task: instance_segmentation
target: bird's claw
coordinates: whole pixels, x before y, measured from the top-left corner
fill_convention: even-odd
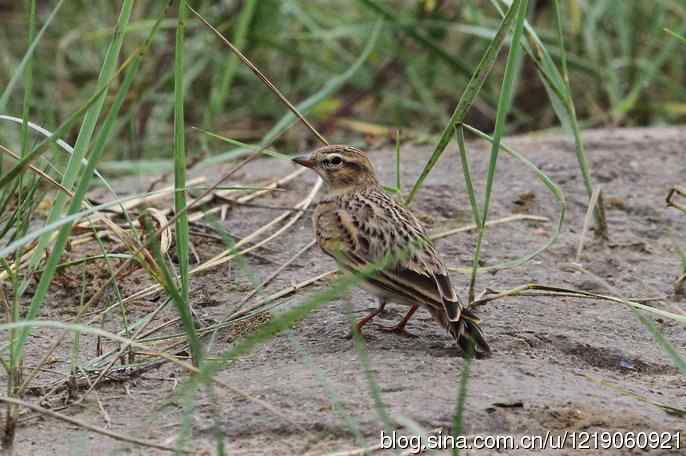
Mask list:
[[[414,334],[409,332],[405,329],[404,325],[397,325],[389,326],[378,324],[373,325],[381,331],[385,332],[392,333],[405,337],[412,338],[417,338],[418,336]]]

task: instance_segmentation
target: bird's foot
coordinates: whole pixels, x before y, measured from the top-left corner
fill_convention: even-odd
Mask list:
[[[393,333],[404,337],[413,338],[417,338],[418,336],[414,334],[409,332],[405,329],[405,325],[398,324],[396,325],[390,326],[378,324],[374,324],[375,327],[381,331],[386,332]]]
[[[346,335],[346,339],[352,339],[355,333],[356,333],[363,337],[362,328],[380,313],[384,310],[385,302],[380,302],[379,307],[360,320],[354,323],[352,328],[350,332]]]

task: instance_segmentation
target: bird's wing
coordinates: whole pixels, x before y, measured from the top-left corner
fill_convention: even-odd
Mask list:
[[[383,269],[367,280],[382,288],[411,300],[435,306],[442,306],[451,321],[459,320],[462,307],[452,286],[445,266],[431,243],[425,230],[416,217],[408,210],[396,202],[389,196],[380,192],[368,193],[349,200],[337,211],[338,224],[344,232],[340,237],[344,241],[337,246],[342,248],[339,254],[343,256],[351,269],[358,270],[371,264],[381,265],[388,262],[390,257],[390,264],[384,264]]]

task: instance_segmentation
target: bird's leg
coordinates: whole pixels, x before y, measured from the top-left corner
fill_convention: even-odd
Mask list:
[[[384,310],[387,301],[383,298],[378,298],[377,303],[378,301],[378,308],[371,312],[366,316],[355,323],[353,331],[359,333],[357,334],[362,334],[361,330],[363,326],[379,314]],[[348,334],[348,338],[352,338],[353,332]]]
[[[418,308],[418,304],[414,304],[403,318],[399,323],[393,326],[387,326],[376,324],[376,327],[382,331],[396,333],[400,335],[411,337],[417,337],[404,329],[406,325]]]

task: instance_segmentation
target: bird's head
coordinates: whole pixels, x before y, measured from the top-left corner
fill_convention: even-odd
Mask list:
[[[378,181],[372,164],[364,152],[352,146],[342,145],[329,145],[317,149],[307,155],[294,157],[293,161],[317,172],[333,191],[341,191],[378,185]]]

